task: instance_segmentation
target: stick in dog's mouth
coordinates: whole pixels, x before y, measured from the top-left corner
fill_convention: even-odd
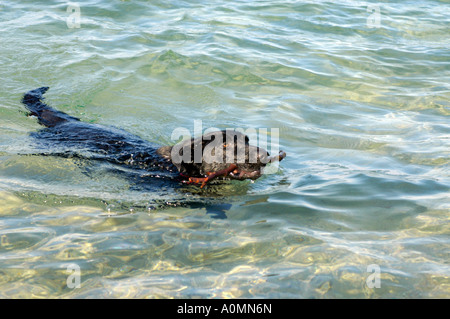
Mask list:
[[[202,188],[208,183],[214,179],[218,177],[229,177],[233,179],[241,180],[248,179],[255,179],[259,178],[262,174],[262,170],[245,171],[247,170],[238,169],[238,166],[235,164],[230,164],[227,168],[220,171],[214,172],[209,172],[207,177],[198,177],[200,178],[193,177],[189,177],[187,182],[195,184],[201,184],[200,188]],[[270,157],[268,163],[278,162],[282,160],[286,157],[286,153],[284,151],[280,151],[278,155]]]

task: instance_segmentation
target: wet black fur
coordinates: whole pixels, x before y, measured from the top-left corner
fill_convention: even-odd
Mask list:
[[[49,149],[47,155],[71,157],[78,157],[90,159],[107,161],[113,163],[156,173],[161,176],[180,181],[189,177],[205,177],[207,173],[224,169],[232,163],[237,163],[238,169],[249,170],[259,170],[265,166],[264,160],[268,155],[267,151],[248,144],[248,137],[238,132],[232,131],[222,131],[214,132],[182,142],[174,146],[161,146],[144,140],[137,136],[117,128],[83,122],[79,119],[57,110],[43,103],[43,95],[49,87],[42,87],[25,93],[22,101],[29,111],[29,115],[34,115],[45,128],[32,134],[34,138]],[[204,154],[198,163],[194,161],[195,148],[200,147],[203,152],[208,149],[208,144],[217,141],[223,149],[223,162],[211,162],[211,157],[215,154]],[[192,150],[189,160],[180,161],[172,157],[174,147],[177,147],[178,154],[182,155],[188,149]],[[226,149],[235,151],[235,157],[226,162]],[[250,163],[250,158],[256,149],[258,155],[255,163]],[[238,159],[238,150],[241,150],[244,157],[244,161]]]

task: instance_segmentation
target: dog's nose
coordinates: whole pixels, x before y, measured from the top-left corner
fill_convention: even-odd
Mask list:
[[[280,150],[279,154],[274,156],[271,156],[269,160],[269,162],[274,162],[283,160],[286,156],[286,153],[284,151]]]

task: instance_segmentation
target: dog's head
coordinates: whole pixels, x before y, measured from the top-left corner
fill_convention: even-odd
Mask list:
[[[187,177],[204,177],[219,172],[221,177],[225,177],[242,180],[245,179],[256,179],[262,175],[264,167],[270,162],[282,160],[285,156],[285,152],[281,152],[276,156],[270,157],[269,153],[264,149],[249,144],[249,139],[246,135],[234,130],[223,130],[209,133],[197,138],[192,138],[181,142],[171,147],[168,146],[158,149],[158,154],[170,160],[178,169],[181,174]]]

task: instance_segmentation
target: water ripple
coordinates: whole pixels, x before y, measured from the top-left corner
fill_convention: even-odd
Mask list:
[[[86,297],[143,298],[424,298],[449,297],[447,247],[449,243],[450,138],[449,7],[444,1],[403,1],[399,3],[353,1],[218,1],[114,1],[92,0],[80,2],[80,28],[68,27],[68,3],[59,1],[5,1],[0,2],[0,76],[2,80],[0,115],[0,296],[4,298]],[[45,85],[51,86],[46,99],[52,105],[85,121],[117,126],[158,144],[171,144],[171,131],[178,126],[193,130],[193,119],[201,119],[206,127],[277,128],[280,133],[279,146],[288,153],[278,172],[255,181],[212,186],[204,191],[191,187],[179,192],[168,188],[152,194],[120,176],[112,165],[34,155],[28,133],[38,129],[35,119],[25,117],[20,100],[26,90]],[[67,287],[67,267],[73,263],[81,267],[81,290]],[[368,288],[369,265],[379,265],[381,273],[381,288]]]

